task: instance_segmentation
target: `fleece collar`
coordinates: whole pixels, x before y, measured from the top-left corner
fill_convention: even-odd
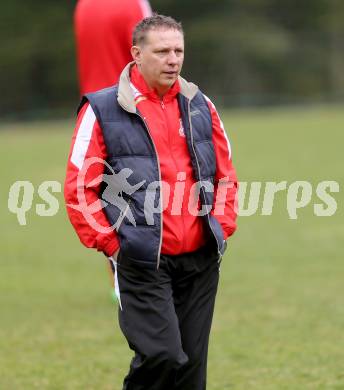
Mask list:
[[[127,111],[132,113],[136,113],[136,109],[135,98],[133,90],[131,86],[130,74],[133,66],[134,67],[136,62],[130,62],[124,69],[121,74],[119,81],[118,90],[118,94],[117,99],[119,104]],[[198,87],[194,84],[186,81],[186,80],[179,76],[177,81],[168,93],[179,93],[186,97],[187,99],[192,100],[197,93]],[[149,89],[150,88],[146,85],[150,94],[155,92]],[[141,89],[139,85],[135,87],[139,87]],[[141,93],[144,92],[140,90]]]

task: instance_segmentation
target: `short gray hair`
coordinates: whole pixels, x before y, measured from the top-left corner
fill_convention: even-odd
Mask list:
[[[133,32],[133,37],[132,41],[134,46],[141,45],[145,43],[145,39],[148,32],[152,30],[159,29],[173,29],[178,31],[184,35],[184,32],[181,23],[176,21],[175,19],[169,16],[166,16],[155,13],[152,16],[144,18],[142,21],[137,24]]]

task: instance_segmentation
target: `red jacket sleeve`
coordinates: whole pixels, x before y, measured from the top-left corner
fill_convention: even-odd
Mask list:
[[[232,235],[236,229],[237,207],[237,198],[238,184],[235,170],[232,163],[231,148],[229,140],[221,120],[214,105],[209,98],[205,96],[211,113],[213,130],[213,141],[216,157],[216,173],[214,187],[214,205],[211,213],[215,216],[220,223],[223,229],[225,239]]]
[[[79,113],[74,133],[72,139],[72,143],[67,166],[67,170],[64,189],[64,195],[69,218],[81,241],[86,247],[95,248],[99,251],[104,252],[107,256],[111,256],[116,252],[119,247],[119,243],[117,235],[114,229],[110,225],[102,206],[100,198],[100,189],[106,156],[106,150],[101,129],[90,105],[86,103]]]

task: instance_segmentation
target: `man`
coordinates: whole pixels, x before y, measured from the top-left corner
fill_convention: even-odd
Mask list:
[[[82,242],[103,252],[114,262],[117,295],[119,299],[119,323],[131,349],[136,351],[122,389],[131,390],[204,390],[206,386],[206,373],[208,342],[218,282],[219,264],[226,247],[225,240],[235,231],[237,180],[232,164],[229,142],[213,103],[193,84],[180,77],[184,56],[184,40],[182,26],[170,17],[155,15],[138,23],[133,34],[132,61],[123,71],[118,85],[84,97],[81,103],[68,166],[65,193],[69,216]]]
[[[74,18],[74,26],[76,42],[77,59],[80,91],[81,95],[107,87],[116,83],[123,68],[131,59],[130,49],[131,45],[132,32],[136,24],[145,17],[151,16],[151,10],[148,0],[79,0],[75,9]]]

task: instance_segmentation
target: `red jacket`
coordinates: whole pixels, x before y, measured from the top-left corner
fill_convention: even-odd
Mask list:
[[[146,17],[151,15],[151,11],[148,0],[79,0],[76,7],[74,17],[74,23],[76,42],[78,70],[80,89],[80,95],[107,87],[116,83],[122,70],[128,62],[132,60],[130,49],[132,45],[132,33],[135,26],[139,21]]]
[[[161,253],[168,254],[177,254],[197,250],[205,241],[205,234],[202,218],[193,215],[188,211],[190,190],[195,181],[193,177],[191,161],[181,123],[179,110],[176,96],[179,91],[179,85],[177,81],[161,101],[156,92],[148,87],[135,65],[131,73],[132,88],[138,108],[148,125],[158,153],[163,183],[163,194],[167,195],[166,187],[170,188],[169,198],[164,195],[163,228],[163,237]],[[99,157],[106,161],[107,155],[101,129],[90,107],[87,103],[80,112],[75,130],[68,164],[65,188],[66,204],[77,204],[76,187],[76,180],[80,167],[74,165],[71,157],[77,155],[81,149],[87,152],[78,159],[82,161],[90,157]],[[236,209],[235,205],[237,190],[237,181],[235,171],[232,165],[230,145],[219,116],[212,102],[206,97],[211,112],[213,128],[213,141],[216,157],[216,182],[222,178],[227,176],[234,186],[226,191],[224,215],[215,215],[223,229],[225,239],[233,233],[236,228]],[[69,217],[77,232],[81,241],[88,247],[94,247],[110,256],[119,248],[119,242],[114,231],[107,233],[100,233],[93,230],[80,212],[72,208],[68,208]],[[100,185],[86,188],[86,198],[88,203],[99,202]],[[91,165],[87,173],[86,183],[89,183],[103,172],[104,168],[101,164]],[[104,212],[100,210],[94,216],[99,224],[108,227],[109,223]],[[178,190],[175,185],[180,186],[180,182],[185,183],[185,188],[184,192]],[[85,142],[88,144],[80,147],[80,142]],[[82,137],[78,136],[80,132],[84,133]],[[88,133],[88,137],[83,136]]]

